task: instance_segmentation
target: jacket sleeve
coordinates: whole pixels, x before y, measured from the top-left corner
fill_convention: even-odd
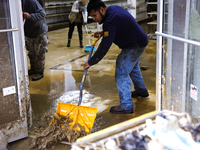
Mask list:
[[[33,10],[35,10],[35,13],[31,13],[30,15],[30,19],[34,21],[41,20],[46,16],[46,14],[44,10],[40,4],[36,1],[36,3],[32,4]]]
[[[113,23],[105,23],[103,26],[103,38],[97,50],[93,56],[92,56],[88,62],[89,65],[91,66],[97,63],[105,56],[113,42],[115,38],[116,33],[116,29],[114,25],[111,24]]]
[[[71,12],[78,13],[79,13],[79,2],[77,1],[76,0],[72,6],[71,11]]]

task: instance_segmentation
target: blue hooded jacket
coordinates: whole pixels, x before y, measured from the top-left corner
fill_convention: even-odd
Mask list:
[[[46,23],[46,19],[45,18],[46,14],[44,10],[37,0],[22,0],[22,11],[24,12],[28,12],[30,14],[30,18],[25,21],[24,29],[25,35],[26,36],[30,38],[35,38],[39,35],[44,33],[48,31],[48,27]]]

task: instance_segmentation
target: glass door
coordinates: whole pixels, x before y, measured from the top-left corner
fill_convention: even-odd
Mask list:
[[[186,90],[188,91],[186,96],[187,100],[186,106],[187,105],[191,107],[186,107],[186,111],[189,112],[192,117],[193,122],[195,123],[200,121],[200,76],[200,46],[189,44],[188,47],[189,51],[188,56],[188,64],[187,62],[188,68],[188,72],[186,80]],[[196,0],[192,0],[191,2],[190,9],[191,7],[190,14],[190,25],[189,29],[190,39],[191,39],[200,43],[200,1]]]
[[[21,6],[21,0],[1,0],[0,3],[0,55],[0,82],[1,80],[0,89],[1,89],[0,94],[0,126],[1,140],[4,139],[3,141],[10,142],[23,138],[28,136],[28,125],[31,125],[31,108],[29,94],[28,86],[29,82],[28,83],[27,67],[25,46],[24,41],[23,26]]]
[[[200,73],[199,75],[200,67],[200,41],[200,19],[199,15],[200,9],[200,2],[196,0],[162,0],[158,2],[158,24],[156,33],[157,35],[157,84],[157,106],[156,104],[158,110],[166,109],[178,112],[187,112],[191,115],[194,121],[200,115],[199,110],[200,106],[199,97],[200,79]]]

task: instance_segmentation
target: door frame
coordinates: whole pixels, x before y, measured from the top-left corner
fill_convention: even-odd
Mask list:
[[[184,38],[176,36],[175,36],[171,33],[172,34],[167,34],[163,32],[164,20],[164,6],[165,0],[160,0],[159,2],[158,0],[157,11],[157,30],[155,33],[157,36],[157,49],[156,68],[156,109],[160,111],[161,109],[162,111],[162,89],[163,83],[162,79],[163,73],[163,66],[162,59],[163,61],[164,42],[164,38],[166,38],[169,40],[175,40],[180,41],[184,43],[184,49],[183,54],[184,52],[183,69],[183,79],[182,84],[183,88],[182,95],[182,111],[186,111],[185,106],[186,98],[185,100],[186,90],[186,82],[187,78],[186,80],[187,73],[186,75],[187,69],[187,58],[188,44],[197,45],[195,46],[200,46],[200,42],[188,39],[189,26],[190,8],[190,4],[191,0],[186,0],[186,8],[185,27],[185,36]],[[173,3],[172,1],[169,2]],[[170,87],[167,88],[171,89]],[[173,11],[170,12],[173,13]],[[173,22],[172,25],[173,27]]]
[[[25,45],[23,23],[22,19],[22,15],[21,0],[9,0],[10,13],[11,25],[11,29],[0,30],[0,32],[12,32],[12,36],[14,51],[14,56],[16,72],[16,79],[17,84],[15,88],[18,95],[19,108],[20,114],[20,119],[11,122],[6,124],[1,127],[1,131],[4,131],[5,136],[8,142],[8,143],[14,141],[21,139],[28,136],[28,129],[32,124],[32,112],[30,99],[29,88],[28,89],[29,81],[27,67],[27,59]]]

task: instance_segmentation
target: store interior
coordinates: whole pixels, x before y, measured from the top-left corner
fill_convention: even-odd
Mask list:
[[[24,83],[16,81],[13,77],[10,84],[6,82],[7,72],[0,76],[3,80],[1,88],[10,85],[25,84],[23,87],[27,93],[26,111],[25,115],[26,133],[21,137],[6,144],[7,150],[23,150],[27,149],[68,150],[72,149],[75,150],[87,148],[90,149],[120,149],[125,150],[130,145],[138,146],[137,140],[142,149],[174,149],[178,148],[183,149],[197,149],[200,147],[199,128],[199,101],[198,91],[194,94],[194,88],[198,90],[199,66],[198,43],[200,34],[195,34],[200,32],[198,28],[199,20],[200,3],[195,0],[181,2],[177,0],[171,1],[167,0],[160,2],[148,0],[134,0],[130,1],[118,0],[103,0],[108,7],[112,5],[118,5],[123,7],[129,11],[136,19],[138,23],[146,33],[148,38],[148,44],[141,57],[139,64],[144,81],[149,93],[149,97],[144,97],[132,98],[133,103],[137,104],[134,114],[116,114],[110,113],[110,107],[120,105],[119,96],[115,80],[115,74],[116,58],[120,54],[121,50],[113,43],[108,52],[101,62],[89,68],[85,80],[83,87],[83,94],[81,106],[94,107],[98,109],[91,133],[78,141],[60,140],[55,141],[53,134],[49,137],[50,141],[47,145],[46,139],[42,140],[45,133],[49,133],[49,127],[52,120],[55,116],[59,102],[70,104],[77,104],[80,96],[80,87],[84,71],[84,65],[88,58],[89,52],[84,50],[91,42],[90,38],[91,34],[101,30],[102,26],[95,22],[89,15],[87,25],[82,27],[83,31],[83,48],[80,49],[77,25],[74,30],[71,42],[71,46],[67,47],[69,24],[68,16],[74,1],[64,0],[37,0],[43,7],[46,13],[46,19],[49,30],[48,33],[48,51],[45,55],[45,64],[44,77],[37,81],[32,81],[33,75],[28,76],[27,72],[30,68],[30,62],[26,48],[23,48],[24,63],[26,68],[22,70],[25,80],[21,77]],[[10,114],[7,116],[1,116],[0,125],[0,135],[5,136],[2,141],[9,138],[5,133],[12,128],[12,121],[19,120],[22,115],[21,108],[17,105],[21,105],[22,101],[17,103],[18,99],[24,96],[20,92],[22,86],[20,85],[18,96],[10,97],[6,99],[2,96],[0,96],[2,100],[0,104],[5,105],[10,109],[12,107],[17,110],[10,111],[6,109]],[[2,54],[7,53],[6,50],[10,43],[1,36],[0,48],[5,50]],[[167,141],[167,137],[177,134],[168,141],[177,140],[177,145],[168,144],[162,141]],[[34,140],[39,137],[42,142],[34,148]],[[95,45],[96,50],[101,42],[101,38]],[[2,31],[5,27],[2,22],[0,29]],[[170,17],[170,8],[173,8],[173,13]],[[5,12],[1,11],[0,14],[3,18]],[[16,78],[18,78],[20,73],[16,73]],[[13,65],[20,63],[13,61]],[[130,90],[134,90],[133,83]],[[9,57],[10,61],[16,59]],[[11,70],[17,72],[21,69]],[[185,139],[185,145],[181,146],[183,142]],[[25,45],[25,40],[20,44]],[[10,53],[5,56],[13,56]],[[6,104],[3,100],[9,100]],[[187,14],[189,9],[192,13]],[[0,33],[5,36],[9,36],[3,33]],[[19,27],[18,31],[22,32]],[[196,15],[196,19],[192,18]],[[166,132],[169,130],[174,132]],[[79,137],[76,133],[75,137]]]

